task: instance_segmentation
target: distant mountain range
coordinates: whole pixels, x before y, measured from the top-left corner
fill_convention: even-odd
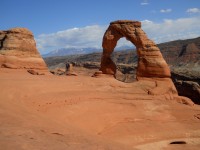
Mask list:
[[[170,66],[182,67],[195,68],[199,68],[200,70],[200,37],[197,38],[184,40],[179,40],[158,44],[158,45],[165,59]],[[87,49],[84,50],[89,53],[92,51],[92,54],[87,54],[81,53],[84,55],[80,55],[66,56],[62,55],[61,57],[54,56],[50,58],[46,58],[44,59],[48,66],[52,66],[58,64],[58,63],[73,62],[99,62],[100,64],[101,58],[102,50],[98,50],[100,51],[96,53],[95,54],[92,48],[91,51],[86,51]],[[118,63],[127,64],[137,64],[137,56],[136,51],[129,47],[130,48],[123,48],[123,51],[116,51],[112,54],[112,58],[114,62]]]
[[[59,56],[74,55],[82,54],[86,54],[94,52],[99,52],[100,50],[101,49],[93,48],[62,48],[60,49],[54,50],[46,54],[43,54],[42,57],[48,57]]]
[[[42,57],[49,57],[60,56],[75,55],[86,54],[98,52],[102,52],[102,49],[95,48],[89,47],[87,48],[63,48],[55,50],[52,51],[46,54],[43,54]],[[115,50],[119,51],[120,50],[133,49],[133,46],[120,46],[122,47],[117,47]]]

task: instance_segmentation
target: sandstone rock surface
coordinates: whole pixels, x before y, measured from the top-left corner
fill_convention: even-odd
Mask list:
[[[104,35],[102,44],[103,48],[103,52],[101,60],[101,66],[100,70],[103,74],[107,74],[116,76],[116,71],[117,69],[115,63],[112,61],[111,56],[112,52],[113,52],[118,40],[123,37],[132,42],[136,46],[138,58],[138,62],[136,76],[137,80],[141,81],[141,85],[145,85],[150,81],[155,83],[155,86],[150,88],[146,92],[150,95],[159,95],[178,96],[177,91],[170,77],[171,77],[170,70],[159,49],[155,43],[146,36],[145,32],[141,28],[141,22],[137,21],[122,20],[118,20],[110,23],[110,25]]]
[[[33,75],[46,75],[43,73],[32,69],[28,69],[27,72]]]
[[[10,69],[0,68],[0,132],[0,144],[2,150],[80,150],[140,150],[199,150],[200,144],[200,106],[195,104],[192,108],[187,105],[192,105],[189,100],[178,97],[178,103],[174,101],[175,96],[172,96],[155,92],[159,86],[163,87],[170,81],[156,83],[154,80],[141,80],[137,82],[129,83],[121,82],[111,77],[97,78],[91,78],[90,76],[81,74],[77,77],[72,76],[68,77],[62,76],[44,75],[38,76],[30,75],[25,69]],[[169,144],[177,141],[183,141],[188,144]],[[149,95],[152,91],[154,95]],[[151,90],[155,88],[154,92]],[[179,103],[187,104],[185,105]]]
[[[137,50],[138,59],[137,77],[153,77],[166,78],[170,77],[170,71],[168,66],[165,60],[164,60],[160,51],[156,44],[151,40],[149,39],[145,33],[141,28],[141,22],[137,21],[122,20],[118,20],[118,21],[111,22],[110,25],[104,35],[103,40],[102,47],[103,45],[103,53],[101,61],[101,66],[100,70],[105,74],[113,74],[113,76],[116,72],[116,66],[112,60],[111,57],[112,52],[113,52],[118,40],[123,37],[124,37],[135,45]]]
[[[9,68],[16,69],[20,68],[31,69],[47,69],[47,67],[45,63],[41,57],[36,47],[36,43],[33,36],[32,32],[25,28],[12,28],[12,29],[4,31],[0,31],[0,67],[5,68]]]

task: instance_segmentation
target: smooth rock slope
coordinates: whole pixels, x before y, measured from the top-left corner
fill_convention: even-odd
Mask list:
[[[132,83],[122,83],[111,77],[99,78],[93,78],[89,76],[56,76],[50,75],[38,76],[34,76],[28,73],[23,69],[14,69],[0,68],[0,141],[1,149],[5,150],[9,150],[13,149],[18,150],[34,150],[38,149],[45,150],[127,150],[147,150],[151,149],[158,150],[174,149],[179,150],[198,150],[200,145],[200,107],[196,105],[192,107],[175,102],[171,96],[160,93],[160,95],[149,95],[147,91],[155,87],[155,82],[151,81],[140,81]],[[169,144],[177,141],[183,141],[187,144]]]

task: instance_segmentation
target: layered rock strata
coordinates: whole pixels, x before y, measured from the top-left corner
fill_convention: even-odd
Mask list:
[[[141,22],[137,21],[122,20],[118,20],[110,23],[110,25],[104,34],[102,46],[103,48],[103,54],[102,54],[100,70],[104,74],[112,75],[116,76],[117,72],[117,68],[114,62],[112,61],[111,56],[117,43],[120,38],[124,37],[135,45],[137,50],[138,59],[138,63],[137,68],[136,77],[140,85],[146,87],[146,92],[150,95],[165,95],[167,100],[172,100],[174,99],[182,103],[186,103],[190,105],[194,104],[188,99],[183,97],[179,97],[176,89],[170,77],[171,77],[170,70],[160,51],[160,50],[154,42],[148,38],[144,31],[141,28]],[[93,74],[95,75],[102,76],[99,74]]]
[[[118,40],[123,37],[126,37],[126,39],[133,43],[136,47],[139,61],[138,59],[137,77],[157,77],[161,78],[170,77],[170,70],[166,62],[163,58],[159,48],[157,46],[152,40],[148,39],[147,35],[145,33],[141,28],[141,22],[137,21],[122,20],[118,20],[118,21],[111,22],[110,25],[104,35],[103,40],[102,46],[103,48],[103,53],[101,61],[101,66],[100,70],[105,74],[113,74],[113,76],[116,72],[116,66],[112,60],[111,57],[112,52],[113,52]]]
[[[36,47],[36,43],[33,36],[32,32],[25,28],[15,28],[8,30],[4,31],[0,31],[0,68],[7,68],[18,69],[22,68],[29,69],[38,69],[47,70],[47,67],[45,63],[39,53]]]

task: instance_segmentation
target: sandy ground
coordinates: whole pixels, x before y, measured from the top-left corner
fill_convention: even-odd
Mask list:
[[[200,105],[195,105],[193,107],[178,103],[172,100],[167,100],[164,95],[156,96],[151,96],[147,94],[147,88],[150,88],[154,83],[148,82],[144,84],[140,82],[128,83],[124,83],[116,80],[110,77],[98,78],[94,78],[81,73],[77,76],[55,76],[50,74],[46,75],[31,75],[26,70],[4,69],[0,69],[0,150],[7,150],[78,150],[127,150],[132,149],[145,150],[149,149],[160,150],[173,150],[178,149],[195,150],[199,150],[200,146]],[[184,143],[182,144],[169,144],[172,142]]]

